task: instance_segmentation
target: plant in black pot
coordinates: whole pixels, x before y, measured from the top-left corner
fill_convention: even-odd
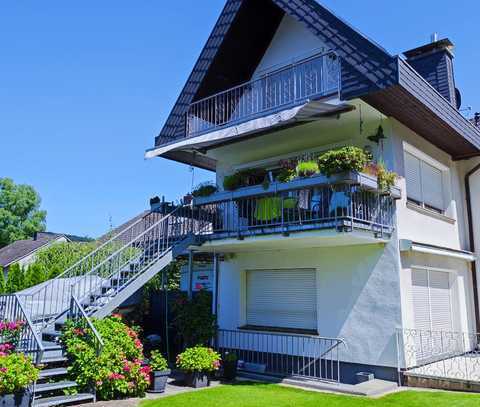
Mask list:
[[[171,372],[168,367],[168,364],[166,360],[159,351],[153,350],[150,356],[149,363],[151,370],[151,392],[156,393],[164,393],[168,378]]]
[[[234,353],[229,353],[227,352],[223,358],[223,376],[226,380],[231,381],[235,380],[235,379],[237,375],[237,365],[238,359],[236,354]]]
[[[38,379],[39,374],[39,370],[35,367],[30,359],[22,353],[7,353],[2,351],[0,355],[0,405],[3,407],[29,407],[31,400],[31,393],[28,388],[33,383]]]
[[[220,355],[210,348],[198,346],[187,349],[182,353],[177,356],[177,367],[185,373],[185,381],[186,385],[196,388],[208,387],[210,384],[210,376],[214,371],[219,369],[221,359]]]

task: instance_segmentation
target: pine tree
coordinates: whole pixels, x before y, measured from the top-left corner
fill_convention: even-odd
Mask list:
[[[9,267],[8,275],[6,285],[6,292],[10,294],[23,290],[25,287],[25,276],[24,271],[18,263]]]

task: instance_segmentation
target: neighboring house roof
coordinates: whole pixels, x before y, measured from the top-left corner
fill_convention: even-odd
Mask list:
[[[138,228],[134,231],[137,235],[151,226],[150,218],[146,218],[149,213],[150,215],[150,211],[144,211],[117,227],[113,229],[109,232],[101,236],[97,240],[98,242],[103,243],[116,236],[121,234],[125,230],[137,222],[138,222]],[[128,240],[127,236],[125,239]]]
[[[394,117],[431,142],[458,159],[480,154],[480,130],[474,126],[415,70],[399,56],[392,56],[381,47],[360,33],[314,0],[228,0],[187,82],[155,143],[156,147],[185,136],[185,115],[190,104],[194,101],[248,81],[269,45],[285,12],[303,24],[341,57],[342,92],[341,97],[345,100],[359,97],[385,114]]]
[[[47,245],[53,241],[58,239],[62,236],[60,235],[49,233],[44,233],[36,239],[19,240],[12,243],[4,248],[0,249],[0,266],[6,267],[35,252],[41,248]]]
[[[18,261],[35,252],[54,241],[64,237],[69,241],[80,242],[86,242],[92,240],[76,236],[49,232],[37,232],[34,238],[16,241],[7,246],[0,249],[0,267],[6,267]]]

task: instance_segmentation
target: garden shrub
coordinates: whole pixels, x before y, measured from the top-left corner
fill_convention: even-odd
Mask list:
[[[0,321],[0,356],[4,356],[14,351],[17,347],[20,340],[23,329],[25,325],[24,321],[19,320],[17,321]]]
[[[177,299],[173,305],[174,318],[173,323],[177,329],[180,336],[183,340],[185,346],[206,345],[216,333],[216,317],[212,314],[211,307],[212,296],[209,292],[202,290],[189,299],[183,292]]]
[[[352,146],[343,147],[343,148],[327,151],[318,158],[319,169],[321,173],[329,177],[334,174],[350,171],[354,171],[361,172],[370,160],[370,157],[360,148]]]
[[[187,349],[182,353],[177,356],[176,364],[178,368],[188,373],[195,372],[212,372],[219,369],[221,358],[219,354],[210,348],[198,346]]]
[[[93,323],[105,343],[101,353],[97,355],[94,342],[94,337],[91,330],[68,320],[61,340],[65,345],[68,356],[71,362],[69,369],[69,376],[78,383],[80,389],[86,390],[90,388],[95,388],[99,399],[105,400],[129,397],[143,397],[150,383],[150,374],[151,370],[149,366],[142,366],[144,358],[142,345],[138,337],[137,331],[124,324],[120,316],[114,316],[99,320],[94,320]]]
[[[31,359],[22,353],[10,353],[0,355],[0,395],[12,394],[20,392],[39,378],[39,370],[34,365]]]
[[[149,364],[152,371],[164,371],[168,370],[168,363],[167,361],[159,351],[155,350],[153,352],[152,350],[149,360]]]

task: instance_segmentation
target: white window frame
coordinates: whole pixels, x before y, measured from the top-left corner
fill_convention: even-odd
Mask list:
[[[437,213],[446,214],[449,207],[450,195],[450,189],[449,185],[450,175],[450,168],[429,156],[420,150],[405,142],[403,144],[404,171],[406,175],[406,154],[408,153],[419,160],[420,164],[424,163],[440,171],[442,178],[442,192],[443,208],[436,208],[425,204],[423,196],[423,189],[422,192],[422,200],[420,201],[413,199],[408,196],[408,183],[406,186],[407,202],[419,206],[427,211],[431,211]],[[420,180],[420,188],[423,188],[422,178]],[[422,168],[420,168],[420,178],[422,175]]]

